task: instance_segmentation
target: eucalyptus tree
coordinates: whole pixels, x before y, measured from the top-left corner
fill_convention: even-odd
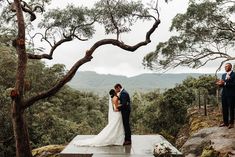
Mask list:
[[[143,46],[145,46],[151,42],[150,38],[152,34],[156,29],[160,23],[158,12],[157,8],[153,7],[146,8],[140,1],[136,2],[123,0],[101,0],[95,3],[93,8],[89,8],[81,6],[68,5],[63,9],[55,9],[47,10],[46,6],[50,5],[50,0],[40,0],[36,1],[32,0],[0,0],[1,13],[0,22],[0,34],[8,37],[8,39],[12,39],[12,44],[15,48],[17,56],[16,78],[14,88],[11,92],[12,106],[12,119],[14,134],[16,145],[16,157],[32,157],[27,124],[25,118],[25,110],[36,103],[38,101],[50,97],[59,91],[67,82],[71,80],[78,69],[84,64],[92,60],[94,51],[101,46],[110,45],[116,46],[124,50],[132,52]],[[51,84],[50,88],[41,91],[27,96],[26,84],[27,64],[29,60],[38,60],[45,59],[52,60],[54,53],[58,52],[58,47],[65,43],[73,40],[86,41],[92,38],[95,31],[94,25],[98,23],[103,26],[106,34],[115,34],[115,38],[109,38],[96,41],[90,48],[89,46],[83,56],[78,60],[74,64],[55,84]],[[139,20],[150,20],[154,22],[146,34],[145,39],[133,45],[125,44],[119,37],[121,33],[126,33],[131,31],[131,26]],[[36,44],[36,40],[49,45],[50,49],[46,52],[47,50],[35,45]],[[35,28],[33,24],[36,20],[38,16],[42,16],[38,26]],[[32,34],[33,30],[38,30],[37,33]],[[35,39],[40,36],[40,40]],[[65,55],[70,54],[67,51]]]
[[[235,38],[235,1],[225,0],[201,0],[203,1],[190,0],[186,13],[182,14],[177,14],[174,18],[170,27],[170,31],[174,31],[175,35],[169,38],[169,40],[165,42],[161,42],[156,46],[156,50],[146,55],[143,60],[143,64],[148,67],[152,69],[164,68],[165,69],[174,68],[178,66],[188,66],[192,68],[198,68],[203,66],[209,62],[216,60],[220,61],[221,65],[218,65],[218,71],[224,62],[231,60],[235,60],[234,50]]]

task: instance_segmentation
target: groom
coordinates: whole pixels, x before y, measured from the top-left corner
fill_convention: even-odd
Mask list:
[[[125,134],[125,141],[123,145],[131,145],[131,131],[129,121],[130,114],[131,110],[130,103],[130,98],[128,92],[124,89],[122,88],[121,84],[116,84],[114,87],[114,88],[117,94],[118,93],[120,92],[119,98],[120,102],[120,107],[118,108],[122,115],[123,123]]]

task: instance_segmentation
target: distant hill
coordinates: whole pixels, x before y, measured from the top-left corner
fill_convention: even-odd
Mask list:
[[[68,85],[75,89],[85,91],[93,91],[93,92],[102,94],[106,93],[117,83],[121,83],[125,89],[127,89],[131,94],[135,91],[140,91],[145,92],[153,90],[158,89],[162,90],[174,87],[175,85],[180,83],[188,77],[191,76],[196,78],[203,74],[194,73],[188,74],[184,73],[180,74],[161,74],[155,73],[147,74],[143,74],[136,76],[132,77],[128,77],[119,75],[101,74],[95,73],[97,72],[85,71],[80,71],[75,74],[75,75],[73,79],[68,83]]]

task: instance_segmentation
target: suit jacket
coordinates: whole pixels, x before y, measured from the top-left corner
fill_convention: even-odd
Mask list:
[[[128,109],[130,110],[130,104],[131,106],[130,101],[130,97],[128,93],[125,89],[123,89],[120,94],[120,99],[119,97],[120,101],[120,106],[121,104],[120,110],[121,110],[125,109],[123,110]]]
[[[230,79],[227,79],[226,81],[226,74],[228,73],[224,73],[222,76],[222,78],[225,82],[225,84],[223,86],[222,92],[222,96],[226,96],[233,97],[235,96],[235,73],[232,71],[230,74]]]

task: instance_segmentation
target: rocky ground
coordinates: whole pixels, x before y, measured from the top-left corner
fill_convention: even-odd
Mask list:
[[[183,152],[186,157],[229,157],[235,157],[235,128],[229,129],[225,127],[218,127],[222,118],[222,116],[219,107],[209,107],[206,117],[204,114],[204,109],[192,108],[188,111],[189,119],[189,124],[185,125],[185,126],[181,131],[178,138],[177,143],[178,148]]]
[[[46,146],[32,150],[33,157],[59,157],[59,153],[65,148],[65,146],[59,145],[49,145],[47,146]]]

